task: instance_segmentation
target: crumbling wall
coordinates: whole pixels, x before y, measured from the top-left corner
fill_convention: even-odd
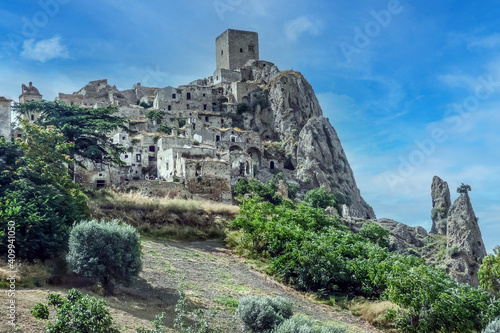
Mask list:
[[[10,141],[11,133],[11,102],[13,101],[0,96],[0,137],[3,137]]]

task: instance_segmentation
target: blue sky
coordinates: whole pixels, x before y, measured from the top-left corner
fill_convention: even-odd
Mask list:
[[[46,99],[53,100],[59,92],[71,93],[84,86],[88,81],[106,78],[120,89],[129,89],[136,81],[151,86],[179,85],[211,75],[215,68],[215,38],[227,28],[257,31],[259,35],[261,59],[276,63],[280,69],[292,69],[302,72],[316,91],[324,112],[338,132],[362,193],[377,215],[430,229],[430,187],[433,175],[438,175],[449,183],[453,201],[459,195],[454,191],[462,182],[472,185],[471,199],[489,252],[500,243],[500,148],[500,27],[498,23],[500,7],[496,1],[487,0],[479,2],[452,0],[433,1],[383,0],[334,1],[330,0],[197,0],[179,1],[87,0],[17,0],[1,3],[0,16],[0,95],[18,99],[22,83],[34,82]]]

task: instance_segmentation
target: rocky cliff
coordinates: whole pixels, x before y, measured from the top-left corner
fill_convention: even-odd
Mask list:
[[[364,218],[375,218],[374,211],[364,200],[361,196],[352,171],[337,134],[327,118],[323,117],[323,113],[312,87],[300,73],[292,71],[284,71],[271,73],[264,93],[268,93],[269,108],[272,120],[267,126],[271,136],[284,143],[285,157],[286,155],[285,167],[293,172],[295,178],[300,184],[303,192],[321,186],[328,191],[336,194],[342,204],[346,205],[349,216]]]
[[[437,176],[434,176],[431,187],[432,207],[431,217],[432,221],[432,227],[430,232],[441,235],[446,235],[447,229],[447,220],[448,212],[451,206],[450,191],[447,183]]]
[[[447,224],[447,256],[447,268],[448,272],[455,280],[475,286],[479,286],[478,271],[483,259],[487,255],[482,238],[481,232],[467,192],[460,194],[459,198],[455,201],[449,210]]]

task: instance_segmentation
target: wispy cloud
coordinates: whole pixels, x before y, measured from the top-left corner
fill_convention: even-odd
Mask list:
[[[318,20],[314,20],[314,21],[307,17],[302,16],[286,23],[285,24],[285,34],[288,40],[295,42],[303,35],[306,34],[315,35],[319,35],[321,29],[322,23]]]
[[[43,63],[55,59],[65,59],[69,58],[69,53],[66,47],[61,44],[61,37],[57,35],[49,39],[41,40],[37,42],[33,39],[26,40],[23,44],[23,49],[20,55],[24,58],[39,61]]]
[[[490,48],[488,49],[494,48],[500,46],[500,33],[496,33],[491,35],[472,39],[468,44],[469,49],[470,48]]]

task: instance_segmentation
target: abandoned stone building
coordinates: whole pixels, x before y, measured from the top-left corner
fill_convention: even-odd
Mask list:
[[[128,90],[121,91],[106,80],[92,81],[75,93],[60,93],[56,100],[72,105],[93,108],[116,105],[120,115],[128,119],[129,133],[115,132],[109,139],[124,146],[126,152],[121,156],[124,166],[89,165],[78,170],[76,179],[85,185],[99,188],[111,185],[124,186],[132,184],[146,192],[151,188],[165,187],[165,193],[178,193],[181,188],[184,194],[192,197],[228,202],[232,199],[232,187],[241,179],[255,178],[265,182],[280,172],[285,182],[298,184],[302,193],[320,185],[332,192],[338,192],[349,198],[345,209],[348,215],[363,217],[374,217],[373,211],[361,197],[346,157],[335,131],[323,114],[313,90],[305,78],[298,72],[280,70],[272,62],[259,60],[259,42],[258,33],[228,29],[215,40],[216,64],[213,76],[176,87],[145,87],[138,83]],[[43,95],[31,84],[22,87],[21,103],[30,100],[41,100]],[[10,101],[0,98],[0,118],[10,115]],[[2,126],[2,135],[9,136],[7,129]],[[37,119],[38,115],[30,115],[32,121]]]

